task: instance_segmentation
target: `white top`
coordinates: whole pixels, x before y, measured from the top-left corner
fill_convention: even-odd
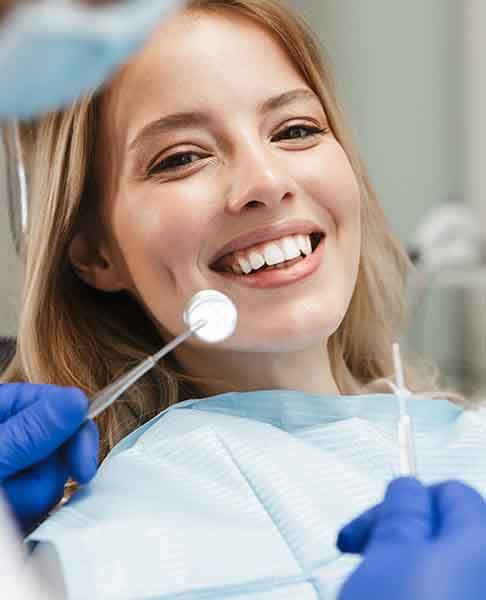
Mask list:
[[[26,557],[21,537],[17,531],[10,513],[0,492],[0,586],[2,597],[11,600],[64,600],[66,597],[63,580],[56,552],[50,544],[42,545],[32,553],[30,557]]]
[[[37,546],[27,560],[27,570],[29,568],[41,592],[44,587],[46,589],[45,596],[41,596],[41,600],[44,598],[51,600],[65,600],[67,597],[61,566],[57,551],[50,543]],[[37,600],[39,596],[31,596]]]

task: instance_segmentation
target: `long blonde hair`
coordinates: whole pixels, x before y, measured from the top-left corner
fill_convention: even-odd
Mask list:
[[[45,115],[37,121],[22,124],[23,143],[28,171],[31,212],[25,254],[25,280],[16,354],[3,377],[4,381],[40,382],[79,387],[91,396],[164,343],[152,322],[133,298],[125,293],[104,293],[85,284],[74,272],[68,259],[68,247],[76,232],[94,221],[101,193],[96,171],[96,157],[102,92],[86,97],[65,110]],[[244,15],[267,28],[286,49],[289,57],[322,102],[334,134],[348,156],[360,185],[362,234],[361,257],[356,287],[346,316],[328,344],[332,371],[341,394],[353,394],[369,390],[392,372],[391,345],[403,327],[406,315],[404,302],[407,274],[410,265],[407,255],[394,237],[346,131],[330,75],[318,44],[303,21],[282,5],[281,0],[191,0],[185,10]],[[103,443],[101,451],[102,458],[116,442],[136,427],[165,408],[184,399],[202,397],[199,385],[207,382],[184,372],[170,355],[125,394],[124,401],[116,403],[97,419]],[[440,395],[433,380],[407,366],[407,386],[414,391],[424,391]]]

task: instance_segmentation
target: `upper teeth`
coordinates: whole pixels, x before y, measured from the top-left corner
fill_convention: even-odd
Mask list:
[[[269,242],[254,248],[236,252],[233,255],[233,263],[231,267],[234,272],[238,274],[248,274],[253,270],[259,269],[266,264],[270,266],[294,259],[300,256],[301,252],[306,256],[312,252],[310,237],[309,235],[298,234],[285,237],[275,241]]]

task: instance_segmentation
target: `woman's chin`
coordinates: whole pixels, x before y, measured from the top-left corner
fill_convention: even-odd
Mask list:
[[[280,329],[276,327],[272,328],[264,327],[257,331],[247,331],[243,334],[239,335],[237,331],[234,336],[226,341],[225,348],[243,352],[300,352],[314,349],[318,350],[324,348],[329,338],[334,332],[339,325],[320,322],[311,328],[290,328],[287,326]]]

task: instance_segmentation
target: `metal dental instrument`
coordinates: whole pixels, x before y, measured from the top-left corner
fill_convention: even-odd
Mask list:
[[[408,411],[407,402],[407,397],[411,396],[410,391],[405,387],[403,369],[398,342],[393,344],[393,356],[395,375],[397,386],[396,392],[399,402],[398,437],[399,442],[400,462],[400,474],[403,476],[416,476],[416,460],[411,421]]]
[[[184,321],[190,328],[177,337],[156,353],[100,391],[92,397],[89,410],[86,419],[91,419],[97,416],[108,407],[129,387],[154,366],[163,357],[193,334],[208,343],[217,343],[232,335],[236,327],[237,319],[237,311],[231,300],[224,294],[215,290],[202,290],[194,295],[186,305],[183,315]]]

